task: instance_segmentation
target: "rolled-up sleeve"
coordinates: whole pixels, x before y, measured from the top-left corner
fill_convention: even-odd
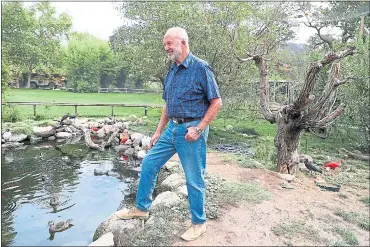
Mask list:
[[[217,83],[213,72],[210,66],[204,66],[205,74],[205,78],[203,87],[204,87],[208,101],[210,101],[215,98],[219,98],[221,97]]]

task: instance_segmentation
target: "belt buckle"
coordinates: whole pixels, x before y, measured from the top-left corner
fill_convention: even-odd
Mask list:
[[[172,120],[175,124],[179,124],[183,123],[183,119],[173,118]]]

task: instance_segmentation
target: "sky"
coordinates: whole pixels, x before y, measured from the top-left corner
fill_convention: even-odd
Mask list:
[[[73,27],[71,28],[75,31],[82,32],[88,32],[99,38],[103,40],[109,40],[109,36],[112,35],[113,31],[120,26],[126,21],[121,18],[118,12],[114,7],[114,3],[106,1],[107,2],[50,2],[56,9],[57,13],[65,12],[69,14],[72,18]],[[291,42],[298,43],[306,43],[309,37],[314,34],[314,29],[306,27],[302,24],[300,25],[298,36],[297,34],[297,39]],[[31,4],[30,2],[25,4]]]

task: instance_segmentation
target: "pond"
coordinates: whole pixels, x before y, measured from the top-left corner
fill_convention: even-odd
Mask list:
[[[94,233],[99,224],[117,210],[125,206],[134,205],[135,197],[129,190],[129,185],[139,178],[139,174],[134,168],[140,164],[112,149],[108,149],[103,152],[91,150],[82,142],[75,144],[69,144],[45,141],[36,144],[28,145],[22,149],[2,152],[1,163],[1,211],[2,245],[11,246],[27,245],[48,246],[86,246],[92,242]],[[72,219],[72,227],[62,232],[57,232],[53,237],[49,233],[48,221],[56,222]],[[49,206],[50,199],[56,195],[61,203],[55,207]],[[109,174],[99,176],[94,174],[95,169],[110,170]]]

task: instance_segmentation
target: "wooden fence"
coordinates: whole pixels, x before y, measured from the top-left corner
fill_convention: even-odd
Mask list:
[[[148,89],[140,89],[122,88],[99,88],[98,91],[98,93],[107,93],[111,92],[116,93],[162,93],[162,90]]]
[[[161,108],[164,106],[162,105],[158,105],[150,104],[152,105],[136,104],[127,104],[107,103],[96,103],[92,104],[88,103],[67,103],[55,102],[51,103],[43,102],[16,102],[12,101],[12,102],[1,103],[4,105],[5,104],[20,105],[33,105],[34,116],[36,116],[36,107],[37,105],[58,106],[74,106],[75,108],[75,114],[77,114],[78,113],[77,108],[79,106],[110,106],[111,108],[111,114],[113,117],[114,113],[114,107],[143,107],[145,116],[147,116],[148,108]]]

